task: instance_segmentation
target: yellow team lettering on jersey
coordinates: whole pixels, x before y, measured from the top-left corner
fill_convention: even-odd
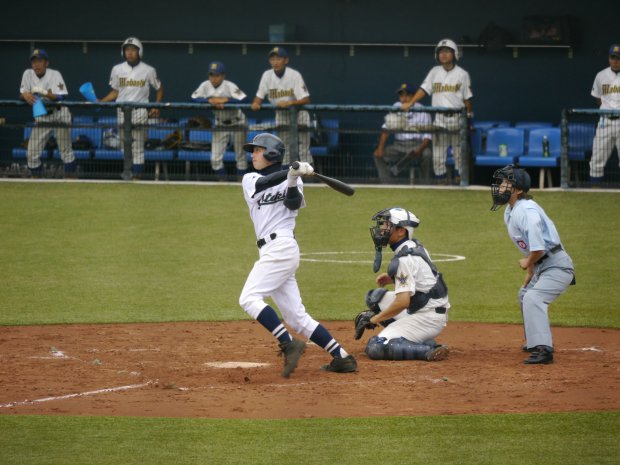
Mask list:
[[[439,83],[433,83],[432,88],[432,93],[437,94],[437,93],[450,92],[459,92],[461,85],[460,83],[452,85]]]
[[[294,90],[292,89],[270,89],[269,92],[269,99],[277,99],[285,97],[293,97],[294,99]]]
[[[124,78],[120,78],[119,81],[119,86],[122,87],[144,87],[146,84],[146,80],[142,79],[143,80],[139,80]]]
[[[616,85],[615,85],[606,84],[602,85],[602,95],[606,95],[614,93],[620,93],[620,86]]]

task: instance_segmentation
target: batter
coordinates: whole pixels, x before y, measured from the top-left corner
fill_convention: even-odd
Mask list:
[[[273,308],[264,301],[265,297],[271,297],[280,311],[285,323],[295,331],[324,349],[333,357],[330,364],[322,366],[323,370],[334,372],[354,372],[357,368],[356,360],[344,350],[324,326],[310,316],[303,305],[295,275],[300,261],[300,251],[294,235],[295,221],[299,208],[305,207],[301,177],[311,175],[314,170],[310,164],[301,161],[298,169],[282,170],[285,147],[281,139],[271,134],[265,133],[256,136],[251,143],[244,145],[245,150],[252,153],[252,163],[257,172],[247,173],[242,180],[243,191],[254,227],[259,251],[259,259],[254,265],[247,279],[239,299],[240,306],[278,339],[281,350],[285,358],[282,376],[288,378],[297,366],[299,359],[305,350],[306,343],[291,336]]]
[[[510,238],[525,257],[519,260],[518,265],[527,272],[524,282],[518,293],[524,324],[526,343],[524,350],[531,352],[531,356],[523,362],[527,364],[553,364],[554,354],[552,336],[548,314],[548,306],[567,289],[569,285],[575,284],[574,266],[570,257],[566,252],[554,224],[541,207],[527,194],[531,185],[529,173],[510,164],[494,172],[494,182],[492,186],[493,211],[497,210],[501,205],[508,204],[504,214],[504,219]]]

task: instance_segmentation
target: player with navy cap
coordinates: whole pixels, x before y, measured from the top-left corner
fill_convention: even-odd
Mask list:
[[[246,153],[243,147],[246,138],[247,122],[244,113],[239,109],[225,109],[225,103],[241,103],[247,99],[247,95],[234,83],[226,79],[226,71],[224,63],[218,61],[214,61],[209,64],[208,73],[208,80],[202,82],[198,88],[191,95],[192,101],[209,103],[217,109],[214,111],[216,127],[213,133],[211,164],[212,169],[217,176],[222,179],[226,177],[226,173],[224,165],[224,155],[228,143],[232,140],[236,154],[237,177],[241,177],[247,172],[247,160]]]
[[[257,92],[251,106],[254,111],[259,110],[265,98],[272,104],[279,108],[276,112],[276,126],[290,125],[290,112],[286,109],[291,106],[302,106],[310,103],[310,95],[301,73],[294,69],[288,67],[289,59],[287,51],[282,47],[276,46],[269,51],[268,58],[271,69],[264,72],[261,78]],[[305,162],[312,163],[312,157],[310,153],[310,134],[307,130],[310,125],[310,116],[308,112],[301,109],[298,113],[298,127],[306,129],[298,134],[298,160]],[[283,161],[286,166],[297,159],[292,153],[292,148],[290,147],[288,134],[284,131],[279,134],[286,147],[286,153]]]
[[[67,178],[75,176],[76,166],[74,153],[72,149],[70,136],[71,114],[68,108],[56,104],[67,97],[68,91],[63,78],[59,71],[49,68],[49,55],[44,49],[34,49],[30,55],[31,68],[24,71],[20,87],[20,98],[32,106],[40,98],[46,108],[47,114],[35,118],[35,125],[28,140],[27,163],[33,177],[38,177],[42,175],[41,153],[50,137],[55,136],[64,166],[64,173]]]
[[[595,78],[591,94],[596,100],[601,110],[618,110],[618,114],[612,115],[604,115],[600,117],[593,144],[593,151],[590,163],[590,182],[599,183],[603,180],[604,168],[614,149],[620,150],[620,44],[612,44],[609,49],[608,57],[609,67],[599,72]]]

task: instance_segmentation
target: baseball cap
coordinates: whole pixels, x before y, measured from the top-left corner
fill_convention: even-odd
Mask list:
[[[30,56],[30,60],[34,59],[35,58],[42,58],[48,60],[49,58],[47,52],[43,49],[34,49],[31,54]]]
[[[618,44],[614,44],[610,46],[609,52],[609,56],[616,56],[620,57],[620,45]]]
[[[396,92],[398,94],[400,94],[402,92],[406,92],[410,94],[414,94],[415,92],[415,87],[412,85],[408,83],[404,83],[400,85]]]
[[[270,50],[269,54],[268,52],[268,57],[270,57],[273,55],[275,55],[286,58],[288,57],[288,54],[286,50],[282,47],[277,46]]]
[[[225,66],[222,62],[216,61],[214,61],[209,64],[209,69],[208,74],[218,75],[225,74]]]

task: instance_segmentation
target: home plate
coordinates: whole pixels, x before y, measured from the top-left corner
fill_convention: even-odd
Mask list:
[[[208,362],[204,364],[210,367],[224,369],[243,368],[255,368],[264,367],[269,365],[269,363],[248,362],[238,361],[229,361],[225,362]]]

